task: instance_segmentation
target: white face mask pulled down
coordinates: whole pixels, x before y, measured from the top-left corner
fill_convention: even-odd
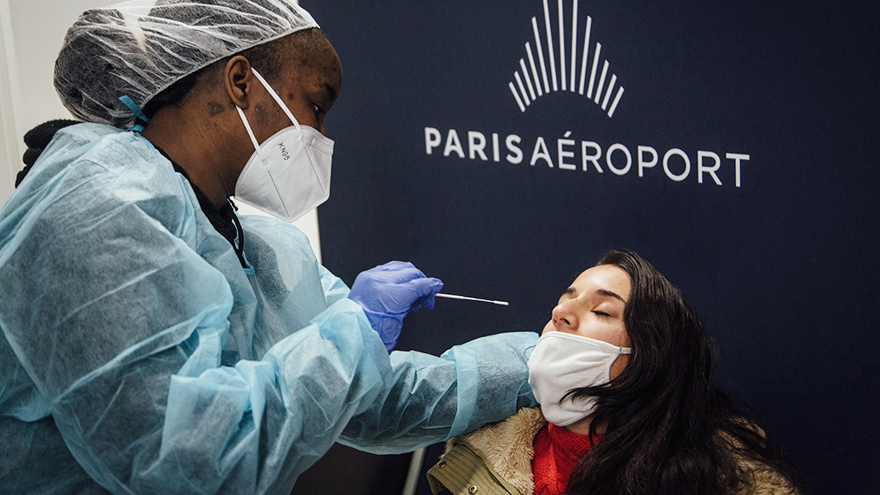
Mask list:
[[[620,347],[601,341],[577,335],[556,331],[550,331],[540,337],[533,352],[528,361],[529,375],[529,383],[546,419],[557,426],[568,426],[592,414],[595,408],[595,398],[575,399],[569,396],[561,400],[570,390],[590,386],[602,385],[610,382],[610,367],[620,354],[631,354],[631,348]]]
[[[334,142],[313,128],[300,125],[284,102],[258,72],[252,68],[253,73],[294,124],[281,130],[260,145],[257,140],[241,108],[236,107],[255,149],[239,177],[235,187],[235,197],[242,202],[271,214],[285,221],[292,222],[328,199],[330,190],[331,166]]]

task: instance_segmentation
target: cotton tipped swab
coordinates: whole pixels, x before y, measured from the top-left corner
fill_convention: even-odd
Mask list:
[[[509,303],[505,301],[492,300],[458,295],[449,294],[441,293],[437,293],[436,297],[452,299],[472,301],[487,303],[503,306],[509,306]]]

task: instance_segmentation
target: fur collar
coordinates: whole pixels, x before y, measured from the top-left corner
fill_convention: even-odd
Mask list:
[[[517,489],[524,495],[533,495],[534,485],[531,462],[534,456],[533,440],[536,435],[547,423],[538,408],[522,409],[512,416],[500,422],[488,425],[462,437],[458,441],[463,441],[480,450],[489,462],[492,469]],[[447,451],[452,448],[457,439],[452,439],[447,444]]]

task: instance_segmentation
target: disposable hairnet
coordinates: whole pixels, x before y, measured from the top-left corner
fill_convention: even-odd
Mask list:
[[[177,81],[219,60],[247,49],[318,25],[308,12],[288,0],[132,0],[107,7],[85,11],[69,30],[55,65],[54,82],[63,104],[76,117],[83,120],[125,128],[134,123],[135,115],[119,98],[127,95],[140,109],[152,98]]]

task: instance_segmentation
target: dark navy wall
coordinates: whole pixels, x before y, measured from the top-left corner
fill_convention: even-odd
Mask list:
[[[722,351],[724,386],[754,410],[764,427],[791,454],[807,476],[815,493],[875,493],[880,481],[879,445],[880,305],[878,246],[880,239],[880,121],[878,87],[880,7],[823,2],[677,2],[579,1],[575,83],[578,87],[586,16],[592,18],[585,86],[589,83],[596,41],[602,45],[595,85],[607,60],[606,90],[613,74],[624,91],[610,118],[616,88],[605,108],[575,91],[550,91],[521,110],[509,87],[522,59],[532,75],[525,44],[529,41],[541,80],[531,18],[536,17],[545,58],[547,51],[543,1],[405,1],[367,2],[302,0],[336,47],[344,66],[343,92],[325,125],[336,142],[331,199],[319,209],[324,264],[350,284],[359,271],[394,258],[408,260],[445,282],[447,292],[511,301],[510,308],[441,300],[435,309],[409,315],[399,347],[437,353],[452,345],[492,333],[515,330],[540,331],[562,289],[609,248],[634,248],[681,288],[703,318]],[[572,0],[564,0],[566,76],[570,77]],[[559,57],[557,0],[549,3],[556,62]],[[484,136],[486,160],[469,145],[469,131]],[[650,147],[658,154],[656,166],[639,168],[639,160],[651,163]],[[510,135],[523,160],[505,146]],[[498,158],[494,157],[493,134],[498,134]],[[583,155],[596,156],[601,172]]]

